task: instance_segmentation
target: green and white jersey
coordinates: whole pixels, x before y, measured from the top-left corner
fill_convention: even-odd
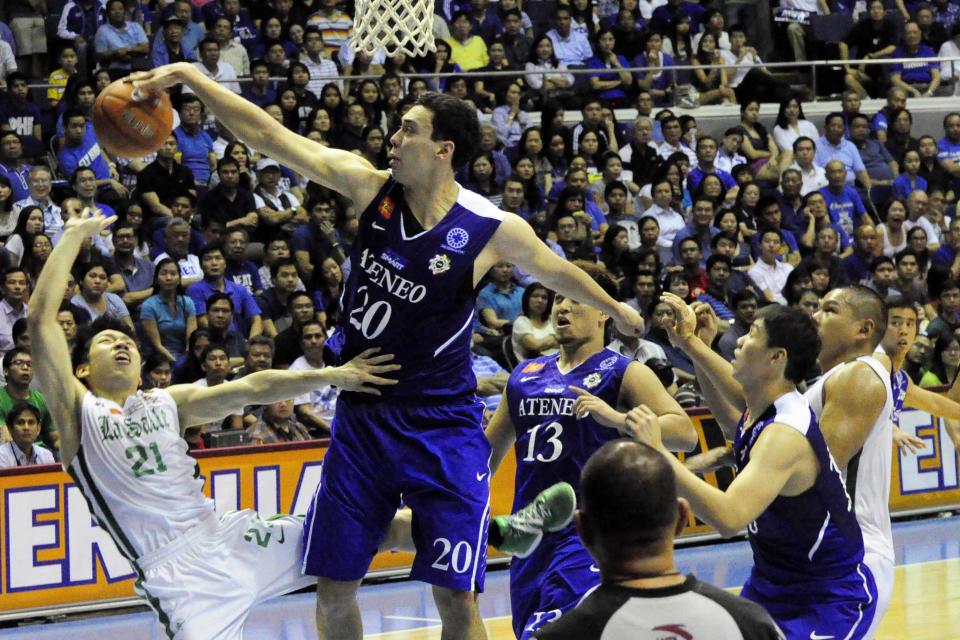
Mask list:
[[[121,553],[131,561],[150,553],[179,537],[200,522],[215,516],[214,503],[202,493],[203,481],[194,459],[187,454],[187,445],[181,436],[177,406],[170,394],[163,390],[154,389],[128,396],[123,407],[112,401],[87,392],[83,399],[81,413],[81,438],[79,450],[67,469],[88,501],[93,514],[112,537]]]

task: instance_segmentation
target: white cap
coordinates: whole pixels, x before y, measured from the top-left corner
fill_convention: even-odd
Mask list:
[[[273,167],[279,170],[280,166],[277,161],[269,158],[264,157],[259,160],[256,165],[256,170],[259,172],[271,167]]]

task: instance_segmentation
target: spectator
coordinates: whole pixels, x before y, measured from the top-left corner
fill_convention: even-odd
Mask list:
[[[783,102],[792,92],[792,87],[777,79],[764,67],[756,49],[747,45],[747,37],[743,27],[730,27],[730,50],[721,50],[725,64],[733,68],[728,83],[730,88],[734,89],[738,101],[742,105],[749,100],[755,100],[759,102]]]
[[[81,179],[80,174],[89,171],[92,175],[83,175],[82,179],[84,183],[83,190],[87,193],[87,187],[93,186],[92,192],[80,198],[92,200],[95,194],[105,201],[116,203],[117,199],[127,197],[129,191],[118,179],[116,165],[104,155],[93,132],[87,129],[87,119],[79,109],[72,108],[65,111],[63,120],[65,129],[64,143],[61,149],[58,160],[62,175],[70,177],[73,182],[78,183]],[[114,213],[111,206],[110,214]]]
[[[335,64],[330,58],[324,47],[324,37],[318,27],[308,27],[304,33],[304,55],[300,56],[299,61],[306,66],[310,76],[310,80],[306,88],[316,96],[320,97],[325,83],[338,78],[339,72]]]
[[[845,175],[846,184],[853,186],[855,179],[859,179],[862,185],[869,191],[871,183],[858,149],[852,142],[844,137],[846,132],[846,122],[842,114],[838,112],[833,112],[826,116],[824,135],[817,141],[815,161],[817,165],[826,167],[831,160],[838,160],[842,162],[846,170]]]
[[[142,376],[143,380],[142,386],[144,390],[155,389],[153,388],[164,389],[169,387],[172,381],[172,362],[160,353],[152,353],[144,359],[143,372]]]
[[[172,133],[157,151],[155,160],[149,164],[137,175],[137,196],[152,220],[162,217],[169,218],[175,214],[163,201],[176,196],[195,192],[195,181],[190,169],[176,161],[178,150],[178,139]]]
[[[936,61],[936,53],[928,46],[922,43],[922,34],[920,26],[912,20],[904,24],[902,42],[894,51],[890,57],[895,58],[932,59],[929,63],[911,63],[906,65],[899,63],[892,64],[889,69],[890,79],[892,85],[902,88],[910,95],[921,97],[928,97],[936,94],[940,85],[940,68]]]
[[[661,258],[664,262],[669,263],[674,261],[673,246],[678,232],[685,227],[683,214],[674,205],[673,188],[669,181],[661,180],[653,185],[653,203],[642,215],[652,217],[659,224],[659,232],[657,240],[657,244]]]
[[[18,72],[18,66],[11,45],[0,38],[0,91],[7,88],[6,80],[9,75]]]
[[[928,326],[928,336],[937,340],[934,347],[931,368],[921,377],[920,387],[934,387],[944,385],[950,386],[956,378],[958,369],[960,365],[960,340],[950,331],[941,332],[935,335],[931,334]],[[941,314],[934,322],[942,317]]]
[[[211,342],[211,332],[207,329],[198,328],[189,336],[187,353],[174,363],[172,371],[172,380],[174,384],[188,384],[204,376],[200,359],[202,352]]]
[[[646,339],[663,350],[669,362],[678,381],[685,384],[695,379],[693,364],[683,351],[673,346],[669,339],[667,327],[673,328],[676,324],[676,317],[672,308],[666,303],[661,301],[656,303],[653,308],[650,328]]]
[[[34,238],[38,235],[44,235],[43,214],[41,208],[34,206],[28,206],[21,210],[12,234],[8,238],[4,247],[7,258],[12,265],[19,265],[26,253],[26,247],[32,247]]]
[[[297,397],[294,401],[294,410],[298,419],[312,432],[318,435],[328,435],[335,411],[339,390],[331,385],[326,385],[316,389],[310,393]],[[290,370],[299,371],[308,371],[321,369],[325,366],[323,354],[326,337],[323,326],[317,321],[307,321],[301,326],[300,341],[303,354],[290,365]]]
[[[21,138],[16,132],[9,130],[0,130],[0,176],[8,179],[13,190],[12,197],[13,203],[29,197],[28,175],[32,167],[23,161],[23,148]]]
[[[0,129],[14,131],[20,136],[24,157],[35,158],[43,154],[43,147],[41,141],[41,113],[39,107],[29,100],[28,78],[19,72],[12,72],[7,77],[7,99],[0,103]]]
[[[735,127],[727,129],[721,142],[717,157],[715,161],[717,168],[726,171],[732,175],[734,167],[740,165],[746,165],[748,160],[740,151],[744,138],[743,133],[739,127]]]
[[[277,100],[277,93],[270,78],[270,68],[266,61],[258,59],[251,62],[250,67],[252,82],[245,84],[241,87],[241,95],[249,101],[263,108]]]
[[[180,107],[180,125],[174,131],[181,157],[181,164],[192,172],[198,195],[205,191],[210,178],[211,171],[215,158],[212,138],[201,127],[204,117],[204,105],[195,95],[184,95]]]
[[[718,145],[716,140],[709,136],[703,136],[696,141],[696,164],[687,177],[687,188],[695,193],[706,175],[714,175],[719,178],[723,186],[724,190],[728,192],[736,188],[736,183],[731,175],[727,172],[717,168],[715,162],[718,151]]]
[[[895,258],[897,271],[896,288],[901,291],[904,298],[912,304],[926,304],[928,300],[928,293],[926,285],[920,277],[918,252],[908,246],[896,254]]]
[[[927,248],[935,252],[944,242],[944,229],[930,220],[928,216],[929,212],[929,197],[924,191],[914,191],[907,197],[907,210],[909,223],[913,226],[919,226],[925,231],[927,238]]]
[[[671,103],[673,99],[674,73],[664,70],[674,65],[672,56],[662,51],[662,37],[660,33],[654,31],[647,34],[644,51],[636,56],[632,61],[632,66],[646,68],[646,71],[636,72],[636,84],[638,89],[648,91],[657,105],[666,105]]]
[[[230,357],[225,346],[212,341],[203,351],[200,357],[201,366],[203,377],[193,382],[194,385],[202,387],[213,387],[223,384],[230,377]],[[222,421],[214,421],[199,426],[194,434],[184,434],[185,440],[194,448],[200,446],[190,441],[208,431],[218,431],[222,429],[242,429],[242,415],[233,414],[228,416]]]
[[[61,12],[56,35],[62,40],[68,41],[76,48],[79,58],[79,68],[83,76],[93,68],[93,61],[89,59],[89,45],[94,42],[98,27],[106,22],[107,18],[106,13],[105,0],[68,0]]]
[[[288,328],[292,322],[289,312],[289,298],[296,291],[300,281],[295,264],[290,258],[277,260],[270,268],[273,286],[265,289],[257,298],[257,302],[264,315],[264,334],[273,337]]]
[[[839,42],[840,59],[851,60],[851,48],[855,53],[856,59],[865,60],[888,58],[896,48],[898,36],[897,26],[886,14],[886,7],[883,0],[869,0],[868,15],[860,19],[847,36]],[[861,98],[869,96],[876,97],[887,83],[885,78],[886,72],[885,65],[878,64],[862,65],[856,66],[846,64],[844,81],[846,86],[856,91]]]
[[[772,229],[780,232],[782,242],[778,259],[786,261],[795,266],[800,262],[799,246],[794,235],[781,227],[782,215],[778,201],[771,197],[764,197],[758,203],[756,210],[758,233],[754,235],[751,241],[751,253],[754,258],[759,257],[761,235],[762,231]]]
[[[896,282],[897,278],[894,260],[888,256],[881,255],[874,257],[870,265],[870,279],[864,282],[867,287],[875,291],[885,300],[892,298],[900,298],[903,294],[896,288]]]
[[[869,279],[870,275],[870,265],[878,253],[876,229],[870,224],[863,224],[854,232],[854,250],[852,254],[843,259],[842,264],[846,282],[853,284],[857,284]]]
[[[778,261],[783,241],[781,231],[773,229],[758,231],[760,238],[760,252],[759,259],[747,273],[757,285],[768,302],[774,302],[785,305],[786,301],[783,292],[787,277],[794,267],[786,261]]]
[[[263,286],[260,280],[258,267],[253,261],[248,259],[249,236],[243,227],[234,227],[226,231],[224,239],[224,245],[226,249],[226,262],[225,277],[244,288],[249,293],[254,296],[260,295],[263,291]]]
[[[70,78],[76,76],[78,72],[77,66],[78,62],[77,52],[73,45],[62,46],[59,56],[60,68],[55,69],[48,77],[47,83],[52,85],[47,91],[48,104],[52,107],[57,107],[64,96],[66,86]],[[2,67],[3,59],[3,44],[0,44],[0,67]],[[0,68],[1,77],[4,69]]]
[[[473,81],[473,94],[479,105],[486,114],[499,103],[506,104],[503,94],[514,84],[520,85],[520,92],[517,97],[523,93],[522,81],[518,73],[516,76],[481,76]],[[504,45],[500,42],[493,42],[488,46],[489,63],[476,71],[481,72],[498,72],[516,70],[521,68],[512,66],[505,56]]]
[[[274,340],[275,348],[274,364],[278,368],[286,368],[304,353],[300,341],[300,336],[303,326],[309,322],[316,320],[316,310],[311,296],[306,291],[295,291],[288,296],[287,303],[287,314],[291,320],[291,325],[278,333]]]
[[[950,177],[943,168],[938,158],[939,152],[935,138],[929,135],[919,137],[917,148],[920,159],[920,166],[918,175],[926,181],[928,189],[944,191],[948,186]]]
[[[679,244],[680,261],[681,271],[672,273],[683,279],[686,288],[681,287],[675,294],[689,301],[694,300],[707,290],[708,284],[707,272],[704,266],[703,250],[695,238],[691,237],[682,240]],[[668,273],[664,289],[673,292],[671,283],[675,282]]]
[[[254,191],[254,203],[263,227],[260,235],[271,237],[277,234],[282,227],[295,224],[302,224],[308,221],[307,211],[302,207],[299,200],[294,193],[281,187],[281,168],[277,162],[268,158],[261,158],[257,164],[257,173],[258,177],[257,186]]]
[[[751,170],[757,180],[772,180],[779,181],[780,174],[778,166],[779,160],[779,150],[773,136],[769,134],[760,121],[760,102],[756,99],[750,98],[741,103],[740,110],[740,121],[739,130],[743,137],[741,150],[750,163]]]
[[[18,214],[27,207],[39,207],[43,214],[44,224],[44,231],[51,237],[62,228],[63,222],[61,210],[50,198],[50,194],[52,186],[52,175],[50,169],[44,165],[36,165],[30,171],[28,177],[28,197],[13,204],[13,213]]]
[[[517,9],[504,10],[501,16],[503,30],[494,41],[503,45],[505,57],[511,68],[518,69],[523,67],[530,57],[531,49],[530,40],[522,29],[522,13]]]
[[[215,242],[207,245],[202,249],[199,256],[204,279],[187,287],[186,293],[193,299],[199,320],[198,324],[205,327],[208,323],[206,302],[208,298],[216,293],[224,294],[231,300],[230,313],[238,315],[230,328],[240,335],[250,337],[262,334],[262,322],[260,310],[251,294],[243,287],[225,278],[226,262],[223,247],[220,243]]]
[[[908,95],[908,93],[905,88],[898,86],[893,86],[888,89],[887,94],[886,104],[873,118],[871,124],[871,133],[881,142],[886,143],[889,127],[893,119],[894,111],[905,109]]]
[[[473,24],[469,13],[462,11],[457,11],[453,16],[451,22],[451,36],[444,39],[451,48],[450,62],[459,66],[462,71],[469,71],[479,69],[490,63],[486,44],[481,36],[472,34]]]
[[[699,93],[699,104],[706,105],[717,103],[730,104],[736,101],[735,91],[729,87],[728,72],[725,67],[715,67],[710,69],[704,69],[698,68],[694,70],[694,79],[693,84]],[[696,54],[691,61],[693,65],[697,67],[722,64],[724,59],[721,51],[716,42],[716,36],[712,33],[703,33],[696,46]]]
[[[675,153],[681,152],[688,158],[691,165],[696,165],[698,162],[696,154],[686,143],[683,139],[683,132],[679,121],[676,117],[668,116],[661,121],[661,127],[663,134],[663,141],[658,148],[658,154],[662,160],[666,160]]]
[[[548,30],[546,35],[551,41],[558,60],[568,66],[583,66],[588,59],[594,54],[586,35],[581,32],[572,29],[572,12],[569,6],[559,4],[553,12],[553,29]]]
[[[172,4],[171,12],[161,20],[163,26],[153,37],[153,43],[151,53],[156,62],[157,51],[161,49],[166,41],[165,29],[171,18],[179,20],[182,29],[182,33],[178,41],[181,50],[186,59],[195,60],[195,52],[205,35],[205,28],[193,20],[193,7],[189,0],[175,0]]]
[[[841,159],[827,161],[826,170],[828,185],[819,190],[826,200],[831,221],[840,225],[847,234],[852,234],[855,226],[872,222],[856,190],[847,184],[847,170]]]
[[[927,180],[919,175],[922,164],[919,150],[909,150],[905,152],[900,168],[900,171],[893,182],[893,197],[904,200],[915,190],[927,191],[928,187]]]
[[[227,229],[238,226],[256,229],[259,219],[253,193],[240,185],[240,174],[237,161],[230,157],[225,157],[217,162],[217,173],[221,182],[200,197],[199,208],[204,224],[214,221],[223,224]]]
[[[130,316],[130,312],[120,296],[107,290],[108,283],[110,279],[106,264],[98,259],[79,262],[75,269],[80,281],[80,292],[73,296],[69,302],[89,312],[92,321],[103,315],[119,320],[133,329],[133,323]]]
[[[915,7],[914,18],[921,31],[921,40],[923,44],[929,47],[934,51],[939,50],[943,44],[949,37],[944,25],[934,20],[934,13],[932,7],[928,4],[924,2]]]
[[[522,313],[516,318],[512,330],[512,346],[515,357],[519,362],[544,355],[550,355],[557,352],[558,346],[554,325],[551,320],[551,312],[555,293],[535,281],[524,289],[521,303]]]
[[[804,136],[812,140],[819,137],[819,132],[814,124],[805,118],[800,99],[796,96],[791,96],[780,104],[775,126],[773,130],[774,141],[785,157],[780,164],[788,166],[793,158],[793,148],[796,141]]]
[[[698,296],[697,301],[709,304],[719,319],[725,323],[734,320],[732,297],[728,287],[733,269],[732,259],[726,255],[714,254],[707,259],[706,267],[708,282],[707,290]]]
[[[586,65],[589,68],[608,71],[592,73],[589,77],[591,88],[604,105],[611,108],[617,108],[627,106],[627,92],[633,84],[633,77],[630,72],[623,70],[630,65],[625,58],[614,51],[615,43],[615,37],[613,31],[603,28],[597,35],[596,43],[596,54],[587,60]]]
[[[305,281],[310,281],[313,277],[315,269],[327,256],[336,255],[342,262],[343,256],[336,229],[333,224],[336,215],[333,201],[325,198],[319,198],[310,207],[310,221],[298,226],[292,237],[292,246],[298,267]]]
[[[716,212],[716,206],[711,199],[700,195],[693,204],[692,220],[678,231],[674,237],[672,245],[672,262],[680,263],[683,257],[681,250],[682,245],[686,240],[694,239],[700,247],[701,259],[709,258],[712,254],[711,245],[711,239],[721,231],[712,225]]]
[[[350,16],[339,8],[338,0],[319,0],[317,11],[310,15],[306,22],[305,39],[310,28],[316,28],[321,35],[328,57],[340,49],[342,45],[348,41],[353,34],[353,22]]]
[[[560,99],[573,97],[574,76],[568,72],[566,63],[559,61],[556,55],[552,39],[545,35],[538,38],[531,49],[529,59],[526,63],[524,79],[528,87],[532,90],[540,93],[539,103],[543,105],[548,97]]]
[[[248,337],[236,329],[234,306],[231,296],[226,293],[216,292],[208,297],[204,303],[206,312],[207,328],[210,333],[210,338],[213,343],[224,345],[234,367],[242,363],[247,349]]]
[[[113,260],[119,270],[124,282],[125,292],[121,298],[130,310],[135,310],[139,308],[140,304],[153,294],[152,284],[154,279],[154,265],[149,261],[134,255],[137,239],[135,228],[127,222],[113,224],[112,235],[114,249]]]
[[[899,166],[885,146],[876,140],[869,137],[869,118],[863,114],[856,114],[849,119],[849,140],[858,151],[866,172],[870,179],[870,187],[882,186],[891,188],[899,171]],[[919,156],[916,164],[919,169]]]
[[[126,19],[126,8],[123,0],[107,0],[106,7],[107,22],[98,28],[94,39],[95,49],[98,61],[109,69],[124,72],[149,68],[149,58],[150,44],[141,24]]]
[[[263,406],[259,417],[246,431],[246,440],[255,444],[271,444],[279,442],[304,441],[312,438],[306,425],[299,420],[295,413],[294,400],[290,399]]]
[[[229,63],[221,60],[221,49],[220,44],[215,38],[208,36],[201,41],[198,47],[198,53],[199,61],[192,63],[200,72],[237,94],[241,93],[240,83],[238,81],[238,71]],[[183,86],[183,94],[189,94],[193,92],[188,86]],[[226,27],[221,22],[221,31]]]
[[[897,162],[901,162],[907,150],[914,149],[919,149],[919,142],[916,138],[912,137],[912,114],[906,109],[901,109],[893,112],[890,128],[884,144]]]
[[[906,204],[901,198],[891,198],[884,206],[884,211],[880,218],[886,221],[877,226],[877,231],[880,237],[883,256],[893,257],[907,246],[907,232],[910,228],[905,224],[907,217],[907,209]]]
[[[196,58],[194,51],[185,47],[183,42],[185,29],[185,24],[174,14],[164,20],[161,35],[156,36],[151,51],[152,64],[156,67],[171,63],[184,61],[195,62]]]
[[[4,445],[0,446],[0,468],[6,468],[36,465],[55,465],[54,455],[46,448],[34,445],[41,432],[41,415],[39,410],[32,405],[25,402],[17,402],[10,410],[6,417],[12,440]]]
[[[219,44],[219,55],[218,62],[228,65],[232,68],[237,76],[245,77],[250,75],[250,59],[246,48],[238,42],[234,35],[233,27],[229,18],[222,16],[215,20],[210,36]]]
[[[948,270],[951,278],[956,279],[960,276],[960,238],[960,217],[955,217],[950,223],[947,241],[940,246],[935,252],[932,257],[932,264]]]
[[[563,249],[565,256],[568,260],[585,260],[591,262],[595,261],[595,253],[591,235],[585,225],[572,213],[564,209],[558,209],[553,217],[558,245]]]
[[[171,257],[165,257],[157,263],[154,273],[152,295],[145,300],[141,308],[141,320],[144,336],[154,352],[162,354],[172,362],[178,361],[185,353],[188,338],[197,327],[196,310],[193,300],[184,294],[181,284],[181,275],[176,262]]]
[[[721,335],[717,343],[717,352],[727,360],[731,362],[734,358],[734,352],[737,347],[738,340],[748,332],[753,323],[759,302],[757,295],[748,289],[734,295],[731,301],[734,317],[729,329]]]
[[[938,51],[938,56],[942,61],[940,63],[941,85],[945,90],[952,88],[952,95],[960,95],[960,64],[955,60],[943,60],[945,58],[951,58],[960,57],[960,27],[955,23],[950,30],[950,38],[943,43]],[[951,3],[950,6],[960,11],[960,6]]]
[[[173,218],[164,229],[166,251],[158,255],[154,260],[155,267],[164,258],[169,257],[176,261],[179,267],[182,280],[181,285],[186,287],[199,281],[203,276],[199,258],[190,251],[191,228],[188,222],[180,218]]]
[[[0,300],[0,357],[14,347],[13,328],[16,321],[25,318],[28,312],[29,286],[26,272],[18,267],[7,267],[3,273],[2,288],[2,300]]]
[[[522,301],[524,289],[514,282],[514,264],[504,261],[498,261],[490,271],[490,282],[479,291],[477,298],[477,306],[481,319],[485,325],[506,334],[513,323],[522,312]]]

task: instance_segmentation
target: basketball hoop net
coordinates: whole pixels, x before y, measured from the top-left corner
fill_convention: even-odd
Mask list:
[[[354,22],[354,33],[349,43],[354,50],[371,55],[379,48],[383,48],[389,57],[401,52],[411,57],[418,57],[435,50],[433,31],[433,0],[357,0]]]

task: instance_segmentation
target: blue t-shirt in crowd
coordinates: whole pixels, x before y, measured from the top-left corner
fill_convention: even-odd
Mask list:
[[[894,197],[899,199],[906,200],[912,192],[917,190],[926,191],[928,184],[926,180],[919,176],[913,179],[906,174],[900,174],[894,179],[892,187]]]
[[[903,45],[897,46],[890,58],[914,58],[918,61],[904,64],[898,63],[891,64],[888,71],[890,75],[899,74],[902,81],[909,84],[920,83],[930,83],[932,79],[932,71],[939,68],[939,64],[936,60],[937,55],[931,48],[924,44],[920,44],[915,54],[910,54]],[[922,61],[928,58],[932,60]]]
[[[253,317],[261,315],[261,312],[252,295],[243,287],[225,278],[223,292],[229,295],[233,303],[233,319],[230,327],[230,331],[235,331],[245,336],[249,333],[249,325]],[[220,292],[205,278],[188,287],[186,292],[193,300],[197,315],[201,316],[207,314],[206,301],[212,294]]]
[[[820,192],[825,198],[830,217],[832,222],[840,225],[847,234],[852,234],[855,227],[859,225],[866,210],[858,193],[853,187],[845,186],[839,194],[832,192],[829,187],[821,187]]]
[[[509,293],[504,292],[498,289],[495,284],[491,282],[481,289],[477,298],[477,308],[481,311],[488,308],[493,310],[498,318],[512,322],[522,313],[522,297],[525,289],[518,285],[513,285]]]
[[[161,295],[155,294],[146,299],[140,307],[141,320],[149,320],[156,323],[162,345],[173,355],[175,360],[180,358],[186,351],[187,346],[186,325],[189,318],[196,316],[196,308],[194,302],[188,295],[177,295],[175,308],[171,309]]]
[[[73,147],[63,146],[58,159],[60,171],[65,176],[71,176],[79,167],[90,167],[95,173],[97,180],[106,180],[111,178],[109,167],[92,129],[88,128],[85,132],[82,142],[77,146]]]
[[[209,155],[214,152],[213,141],[209,134],[200,129],[196,135],[189,135],[182,126],[175,129],[173,133],[177,139],[180,152],[182,156],[181,163],[193,172],[196,185],[206,186],[209,182],[210,174]]]

